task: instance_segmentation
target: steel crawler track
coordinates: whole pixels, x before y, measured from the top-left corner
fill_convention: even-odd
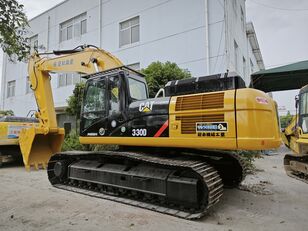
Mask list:
[[[178,217],[188,219],[198,219],[205,215],[209,209],[219,201],[223,193],[223,185],[222,180],[217,171],[210,165],[204,161],[190,160],[184,157],[176,157],[157,156],[142,153],[130,152],[107,152],[95,153],[78,152],[60,153],[53,156],[48,165],[48,176],[52,185],[58,188],[87,195],[94,197],[106,199],[143,208]],[[161,167],[181,169],[188,169],[198,176],[203,182],[207,189],[206,199],[202,200],[202,204],[197,208],[190,208],[188,209],[178,205],[170,203],[167,201],[160,201],[151,195],[145,193],[142,198],[135,198],[130,191],[124,194],[118,188],[114,188],[113,193],[102,191],[102,189],[99,185],[87,182],[77,181],[66,179],[62,180],[55,176],[54,171],[54,166],[57,161],[76,160],[89,160],[91,159],[98,160],[106,157],[111,158],[121,158],[130,161],[136,161],[149,164],[153,164]]]
[[[306,174],[299,170],[298,171],[294,170],[294,167],[291,167],[291,163],[292,161],[295,162],[302,164],[308,165],[308,155],[302,155],[302,156],[291,154],[286,154],[284,158],[284,167],[287,174],[289,176],[296,179],[306,183],[308,184],[308,174]],[[307,165],[306,167],[306,172],[308,172]]]

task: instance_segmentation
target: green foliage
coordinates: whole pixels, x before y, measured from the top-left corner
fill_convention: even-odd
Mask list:
[[[110,151],[119,149],[117,145],[84,145],[79,142],[79,137],[75,130],[70,133],[70,134],[65,137],[64,142],[62,146],[62,151],[71,151],[75,150],[84,151],[105,151],[109,150]]]
[[[280,116],[280,120],[281,128],[286,128],[289,124],[291,121],[293,117],[290,113],[290,111],[288,111],[287,114],[288,115]]]
[[[26,15],[23,11],[23,5],[18,3],[17,0],[0,0],[0,45],[2,49],[9,57],[11,61],[15,61],[15,56],[19,62],[23,60],[29,55],[30,47],[28,43],[28,39],[26,38],[27,28],[28,24]]]
[[[11,110],[6,110],[4,111],[0,111],[0,116],[14,116],[14,112]]]
[[[238,151],[235,153],[239,154],[242,158],[246,167],[247,167],[248,171],[249,172],[251,173],[255,171],[255,167],[254,162],[256,158],[261,158],[260,151],[254,151],[244,150],[240,150],[242,151]]]
[[[64,142],[62,146],[62,151],[82,150],[86,150],[84,146],[85,145],[80,144],[79,139],[79,137],[75,131],[72,131],[70,134],[65,137]]]
[[[163,88],[168,81],[174,80],[178,80],[187,78],[191,77],[191,75],[189,71],[179,68],[177,64],[175,63],[168,62],[164,63],[158,61],[152,63],[146,68],[141,70],[142,73],[146,75],[146,80],[148,84],[149,92],[150,97],[154,97],[160,88]]]
[[[76,120],[80,119],[81,108],[81,104],[83,96],[84,86],[85,88],[85,83],[83,82],[76,84],[74,89],[73,91],[73,95],[70,96],[67,101],[68,105],[68,106],[66,109],[66,111],[69,115],[76,116]]]

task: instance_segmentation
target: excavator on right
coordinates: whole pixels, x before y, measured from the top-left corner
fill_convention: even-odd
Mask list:
[[[282,133],[282,137],[283,141],[287,147],[291,149],[295,153],[291,154],[286,154],[284,158],[284,167],[286,172],[289,176],[308,183],[308,85],[307,85],[300,89],[299,95],[296,99],[296,114],[291,121],[288,126],[284,129]]]

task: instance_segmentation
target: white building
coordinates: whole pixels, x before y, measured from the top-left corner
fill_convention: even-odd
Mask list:
[[[103,48],[118,57],[124,63],[138,69],[146,67],[153,61],[171,61],[176,63],[182,68],[188,69],[195,76],[201,76],[229,71],[235,71],[240,74],[248,86],[250,79],[250,73],[264,68],[262,57],[252,24],[246,22],[245,0],[145,0],[94,0],[90,1],[74,0],[66,0],[29,21],[31,29],[30,39],[32,46],[38,47],[40,51],[46,51],[64,49],[70,49],[82,44],[92,44]],[[18,116],[26,116],[29,110],[36,110],[35,98],[29,87],[27,76],[27,64],[23,63],[14,64],[9,62],[5,54],[3,60],[2,86],[0,106],[4,110],[12,109]],[[53,76],[51,81],[56,109],[61,114],[66,106],[66,100],[72,93],[74,86],[80,79],[78,75],[62,74]],[[65,120],[60,114],[58,119]]]

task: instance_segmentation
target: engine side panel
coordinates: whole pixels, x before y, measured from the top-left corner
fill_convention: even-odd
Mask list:
[[[234,106],[235,90],[229,90],[227,91],[221,92],[197,94],[185,96],[172,97],[170,104],[170,137],[177,139],[182,139],[184,144],[190,147],[203,148],[212,148],[235,149],[237,146],[236,141],[235,110]]]
[[[195,94],[180,96],[175,96],[170,98],[150,99],[133,103],[129,107],[127,120],[122,123],[114,123],[114,120],[111,116],[107,122],[109,133],[100,133],[101,128],[97,127],[93,137],[90,137],[92,131],[88,131],[87,137],[80,137],[81,143],[88,144],[110,144],[134,146],[195,148],[234,150],[263,150],[280,147],[281,142],[275,104],[273,100],[263,92],[252,89],[239,89],[218,92]],[[123,140],[118,138],[123,136]]]

